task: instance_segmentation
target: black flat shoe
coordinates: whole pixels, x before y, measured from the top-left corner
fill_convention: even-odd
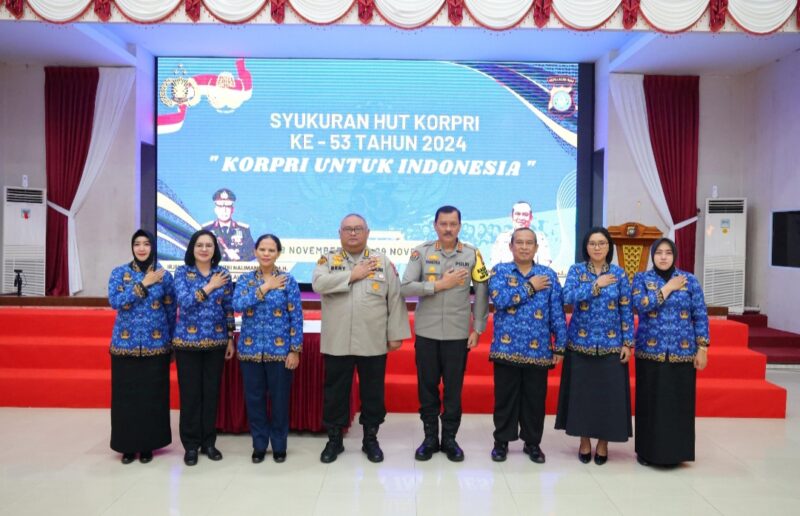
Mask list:
[[[636,458],[638,463],[643,466],[649,466],[652,464],[650,463],[637,454]]]
[[[584,464],[589,464],[587,463],[591,462],[592,456],[591,451],[587,453],[581,453],[579,450],[578,457],[580,462]]]
[[[286,452],[273,452],[273,458],[274,462],[279,463],[281,463],[285,462],[287,456]]]
[[[188,466],[195,466],[198,461],[198,454],[197,450],[186,450],[184,456],[184,463]]]
[[[597,453],[596,453],[594,457],[594,461],[596,465],[600,466],[606,463],[608,459],[608,455],[601,455]]]
[[[153,458],[153,452],[151,451],[147,451],[145,452],[140,452],[139,457],[139,461],[144,464],[151,462]]]
[[[491,452],[491,457],[494,462],[503,462],[507,459],[508,443],[506,442],[495,442],[493,448]]]
[[[206,455],[209,459],[213,461],[217,461],[222,460],[223,456],[221,452],[214,446],[205,447],[201,448],[201,452]]]
[[[264,450],[254,450],[251,457],[252,461],[254,464],[258,464],[264,461],[266,453],[266,451]]]
[[[529,455],[530,460],[538,464],[542,464],[545,463],[546,459],[544,452],[541,449],[539,445],[528,445],[526,444],[523,448],[523,453]]]
[[[131,463],[135,461],[136,455],[135,453],[126,453],[124,454],[123,454],[121,459],[121,463],[126,465]]]

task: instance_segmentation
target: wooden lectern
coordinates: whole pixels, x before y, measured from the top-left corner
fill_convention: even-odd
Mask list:
[[[633,281],[634,273],[647,270],[650,246],[664,234],[656,227],[644,225],[636,222],[628,222],[617,226],[609,226],[608,230],[614,241],[619,265],[626,271],[629,281]]]

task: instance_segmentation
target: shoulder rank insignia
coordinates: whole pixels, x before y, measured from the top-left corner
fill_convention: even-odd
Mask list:
[[[472,270],[472,280],[476,282],[486,282],[489,278],[489,273],[483,261],[480,251],[476,249],[476,257],[475,264]]]

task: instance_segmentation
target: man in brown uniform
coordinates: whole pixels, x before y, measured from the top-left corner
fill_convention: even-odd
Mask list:
[[[409,321],[404,299],[400,294],[399,280],[394,265],[384,256],[366,246],[369,230],[364,217],[351,213],[342,220],[339,230],[342,247],[321,257],[313,273],[312,284],[313,290],[321,295],[322,317],[321,346],[325,367],[323,422],[327,429],[329,440],[319,459],[324,463],[333,462],[344,449],[342,431],[349,423],[350,408],[349,403],[354,370],[358,370],[361,404],[360,422],[364,429],[362,450],[371,462],[381,462],[384,456],[377,439],[378,429],[385,417],[384,389],[387,351],[398,349],[403,340],[410,337]]]
[[[477,346],[480,333],[485,329],[488,310],[488,295],[487,282],[489,276],[479,251],[471,245],[458,241],[461,224],[461,212],[453,206],[443,206],[436,211],[434,226],[439,239],[419,245],[413,252],[403,277],[401,293],[405,296],[419,296],[415,315],[415,354],[418,378],[418,392],[425,439],[415,452],[416,460],[429,460],[439,449],[438,420],[441,411],[442,430],[441,447],[451,461],[462,461],[465,455],[455,440],[462,416],[461,395],[469,348]],[[470,284],[475,288],[474,306],[470,301]],[[440,400],[439,383],[443,385],[443,395]],[[472,311],[472,332],[470,329]]]

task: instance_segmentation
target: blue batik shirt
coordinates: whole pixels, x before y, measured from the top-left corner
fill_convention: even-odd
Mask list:
[[[290,351],[301,352],[303,337],[303,314],[299,287],[292,275],[286,274],[287,279],[284,288],[270,290],[264,295],[259,288],[265,279],[260,269],[241,275],[236,284],[233,299],[233,309],[242,313],[242,322],[237,349],[240,361],[258,362],[283,361]],[[277,277],[280,273],[276,270],[272,274]]]
[[[683,275],[687,277],[686,285],[681,289],[673,292],[665,299],[660,290],[666,283],[657,273],[652,270],[637,274],[634,279],[632,290],[633,301],[639,315],[638,329],[636,335],[636,358],[665,362],[693,362],[698,346],[709,346],[709,328],[707,311],[701,286],[695,276],[687,272],[676,269],[672,276]]]
[[[234,314],[232,306],[233,286],[230,282],[207,295],[203,289],[214,274],[221,272],[228,273],[225,268],[218,266],[212,268],[208,276],[203,276],[196,267],[184,265],[177,268],[175,272],[175,287],[179,309],[176,331],[173,340],[173,347],[182,350],[193,350],[219,348],[227,345],[228,339],[232,338],[235,327]]]
[[[553,354],[563,354],[566,341],[566,326],[561,287],[556,274],[551,268],[536,263],[527,274],[523,275],[514,263],[500,263],[493,268],[490,276],[489,285],[490,297],[495,305],[494,322],[494,333],[489,355],[490,360],[522,365],[552,366],[554,362]],[[527,280],[536,275],[546,275],[550,279],[551,287],[534,292]]]
[[[567,334],[567,349],[577,352],[592,355],[620,354],[622,346],[634,347],[634,321],[630,283],[624,270],[617,265],[605,265],[602,271],[596,271],[592,263],[577,263],[569,269],[563,291],[564,302],[574,307]],[[603,288],[593,284],[603,273],[615,276],[617,281]]]
[[[173,282],[173,278],[169,272],[165,272],[161,281],[145,288],[142,283],[147,271],[141,271],[135,261],[115,268],[110,275],[108,290],[109,303],[117,312],[110,347],[110,354],[121,356],[151,356],[171,353],[171,341],[175,327],[176,311],[177,307]],[[160,264],[155,264],[156,269],[161,269]]]

